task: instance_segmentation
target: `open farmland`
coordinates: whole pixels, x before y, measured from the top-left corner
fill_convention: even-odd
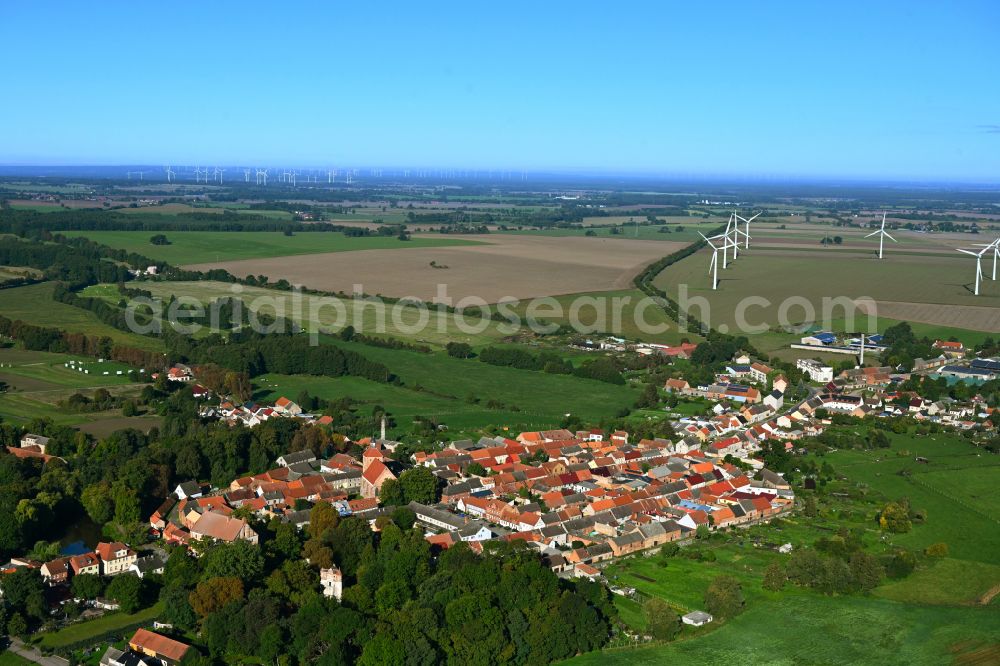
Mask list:
[[[885,313],[880,308],[876,311],[892,319],[921,321],[925,323],[946,326],[960,324],[962,328],[985,331],[999,331],[996,308],[1000,307],[1000,290],[997,283],[987,280],[981,285],[981,296],[973,296],[974,261],[966,261],[957,253],[903,253],[889,247],[882,262],[861,252],[815,249],[778,249],[755,242],[749,251],[744,253],[726,270],[719,269],[719,289],[712,292],[708,268],[711,255],[707,248],[665,269],[654,282],[676,299],[680,285],[686,285],[689,297],[704,297],[711,305],[711,314],[699,316],[714,326],[723,325],[734,331],[737,306],[744,302],[746,321],[751,324],[772,327],[778,325],[780,305],[788,298],[805,299],[818,317],[822,317],[824,297],[842,299],[844,303],[865,297],[888,303]],[[805,320],[803,306],[789,303],[787,323],[796,324]],[[838,306],[833,312],[833,319],[845,318],[845,308]],[[745,301],[750,297],[766,298],[769,303]],[[867,318],[859,316],[855,328],[861,328]],[[923,308],[923,304],[934,304],[933,308]],[[691,312],[698,315],[697,306]]]
[[[30,285],[0,290],[0,314],[12,320],[21,320],[32,325],[55,328],[74,333],[81,333],[93,336],[108,336],[114,343],[152,351],[162,350],[159,340],[119,330],[101,321],[92,312],[53,300],[52,295],[55,283],[46,282]]]
[[[475,237],[477,243],[445,247],[416,247],[406,252],[391,252],[387,250],[363,250],[335,255],[313,254],[292,259],[276,257],[252,260],[188,265],[192,269],[223,268],[236,275],[262,274],[318,289],[349,292],[360,283],[365,293],[402,297],[410,296],[428,300],[437,296],[439,285],[445,285],[450,298],[476,297],[490,304],[507,297],[521,298],[629,288],[633,277],[647,264],[682,247],[682,243],[650,243],[634,240],[594,238],[556,238],[493,234]],[[446,240],[435,236],[416,236],[413,240]]]
[[[490,365],[474,359],[455,359],[443,353],[422,353],[406,350],[385,349],[336,339],[326,339],[331,344],[354,351],[374,361],[381,362],[402,379],[405,387],[477,406],[480,412],[490,400],[500,403],[508,411],[516,411],[513,423],[522,423],[555,425],[567,414],[574,414],[583,420],[596,422],[613,416],[622,409],[633,404],[640,393],[634,386],[618,385],[569,375],[555,374]],[[507,423],[494,414],[490,423]]]
[[[301,306],[296,308],[292,292],[211,281],[183,282],[150,281],[142,283],[142,288],[167,301],[172,296],[196,299],[205,305],[219,298],[238,296],[253,310],[262,314],[287,318],[309,331],[337,332],[349,325],[362,334],[401,338],[411,342],[441,346],[453,341],[479,346],[500,340],[506,335],[497,328],[503,322],[490,322],[486,330],[478,331],[482,320],[473,313],[465,317],[432,309],[425,312],[411,305],[387,303],[373,300],[358,301],[351,299],[302,297]],[[85,295],[103,297],[116,304],[121,297],[113,285],[97,285],[84,290]],[[426,323],[422,326],[422,319],[426,315]],[[342,311],[333,306],[337,302]]]
[[[629,218],[606,217],[604,218],[585,218],[584,225],[591,224],[593,228],[576,227],[572,228],[558,228],[507,230],[499,233],[530,236],[553,237],[584,237],[590,239],[624,239],[647,241],[691,242],[699,239],[698,231],[707,235],[725,223],[725,218],[713,218],[709,220],[696,217],[677,217],[661,218],[668,220],[668,225],[635,225],[627,223]],[[612,224],[622,224],[620,233],[612,233]],[[641,224],[644,218],[637,218]]]
[[[201,268],[221,267],[219,262],[241,260],[280,257],[319,253],[336,253],[366,250],[415,249],[434,247],[472,245],[475,241],[438,236],[414,238],[403,242],[392,236],[349,237],[339,232],[303,232],[288,236],[280,232],[172,231],[66,231],[61,233],[69,237],[85,237],[95,242],[141,254],[155,260],[164,261],[175,265],[186,264],[212,264]],[[151,236],[160,234],[166,235],[170,245],[155,245],[150,242]],[[264,273],[273,277],[283,277],[272,273]]]
[[[106,389],[113,395],[136,395],[143,385],[132,381],[127,374],[128,366],[113,362],[99,363],[93,359],[13,348],[0,349],[0,380],[7,385],[7,390],[0,394],[0,417],[9,422],[23,424],[40,417],[50,418],[54,423],[77,426],[86,432],[106,434],[115,429],[130,427],[146,430],[160,422],[158,418],[149,416],[122,417],[120,409],[97,412],[74,412],[57,404],[78,392],[88,396],[98,389]],[[77,364],[66,367],[71,360]]]

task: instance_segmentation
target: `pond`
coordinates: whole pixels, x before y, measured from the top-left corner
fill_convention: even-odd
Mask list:
[[[62,555],[76,555],[91,551],[95,548],[98,542],[103,539],[102,529],[85,514],[76,519],[72,524],[68,525],[67,530],[59,540]]]

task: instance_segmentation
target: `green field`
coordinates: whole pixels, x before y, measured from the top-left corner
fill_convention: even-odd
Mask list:
[[[967,663],[992,664],[1000,654],[997,643],[998,613],[991,608],[924,607],[865,597],[829,597],[801,594],[785,594],[780,600],[762,601],[716,630],[684,640],[636,649],[624,649],[590,653],[563,663],[581,666],[645,665],[677,663],[728,666],[736,664],[762,664],[787,666],[860,664],[876,666],[892,665],[929,666],[950,663],[959,655],[979,654],[985,660]]]
[[[837,471],[855,482],[864,484],[891,498],[909,497],[912,507],[927,510],[927,523],[906,534],[893,535],[892,541],[908,548],[922,549],[935,542],[947,542],[952,558],[990,564],[1000,564],[1000,495],[995,491],[1000,485],[1000,458],[983,453],[959,436],[940,433],[923,437],[890,434],[892,449],[874,451],[840,450],[828,454],[824,457]],[[916,463],[916,456],[926,457],[930,463]],[[906,471],[910,476],[900,476],[899,471]]]
[[[518,424],[556,425],[568,412],[576,415],[586,422],[595,422],[614,416],[620,409],[632,405],[638,396],[638,390],[630,386],[616,385],[578,377],[494,366],[472,359],[455,359],[443,353],[421,353],[403,350],[382,349],[361,344],[330,340],[331,344],[355,351],[372,360],[381,362],[401,378],[408,389],[420,387],[437,395],[465,402],[474,397],[483,404],[492,399],[519,409],[516,415]],[[483,406],[470,404],[470,411],[488,412]],[[507,425],[495,416],[489,422]]]
[[[22,320],[32,325],[56,328],[66,331],[81,333],[92,336],[107,336],[117,344],[153,351],[159,351],[161,346],[158,340],[122,331],[103,323],[92,312],[52,300],[54,284],[49,282],[0,290],[0,314],[13,320]]]
[[[140,610],[133,614],[115,613],[110,613],[99,618],[70,625],[55,632],[42,634],[37,642],[40,646],[56,649],[77,643],[110,632],[139,623],[150,621],[157,617],[163,610],[163,602],[159,602],[150,607]]]
[[[361,304],[350,300],[341,301],[345,304],[344,319],[330,306],[309,308],[309,296],[304,297],[302,307],[296,310],[289,292],[238,285],[235,292],[233,284],[209,281],[197,282],[156,282],[143,283],[143,288],[164,299],[171,295],[194,298],[203,303],[238,293],[252,309],[268,314],[276,313],[275,299],[283,304],[285,315],[308,330],[338,331],[348,324],[360,332],[373,335],[384,335],[442,347],[450,341],[465,342],[477,347],[497,342],[507,336],[498,328],[503,322],[491,322],[485,331],[469,333],[470,329],[479,325],[482,320],[471,315],[465,319],[464,330],[459,326],[456,315],[429,310],[426,326],[418,327],[422,314],[419,309],[375,302]],[[590,296],[595,302],[580,310],[581,324],[594,327],[593,335],[611,334],[616,327],[614,316],[616,299],[620,299],[621,326],[615,334],[628,339],[673,344],[685,339],[696,341],[701,338],[693,333],[681,333],[661,308],[652,303],[647,306],[641,305],[645,295],[637,290],[616,291],[566,295],[554,297],[560,304],[565,317],[545,320],[557,324],[568,322],[569,307],[581,297]],[[84,295],[104,298],[116,304],[122,298],[114,285],[97,285],[84,290]],[[645,333],[637,322],[638,308],[643,308],[642,319],[651,326],[668,328],[664,333]],[[521,318],[526,317],[527,302],[513,309]],[[605,314],[599,317],[598,309]]]
[[[0,379],[9,386],[0,396],[0,417],[7,421],[22,424],[39,417],[48,417],[56,424],[79,426],[95,435],[109,432],[109,428],[131,426],[146,430],[156,423],[155,417],[141,416],[125,418],[118,409],[104,412],[72,412],[57,405],[77,391],[89,397],[97,388],[104,388],[114,395],[132,395],[137,393],[142,385],[133,383],[126,373],[127,367],[114,362],[97,363],[95,359],[84,359],[67,355],[28,351],[15,348],[0,349]],[[81,361],[89,374],[65,366],[69,360]],[[121,369],[122,375],[115,374]]]
[[[401,435],[408,432],[415,417],[431,418],[447,425],[450,430],[442,437],[451,439],[464,431],[474,432],[490,426],[508,424],[512,426],[523,423],[528,418],[525,414],[502,409],[491,409],[482,404],[472,404],[461,398],[447,397],[403,387],[382,384],[358,377],[325,377],[276,375],[272,374],[254,378],[254,399],[272,402],[282,395],[294,400],[302,390],[328,400],[349,397],[362,403],[357,409],[359,416],[369,415],[375,405],[385,408],[396,422],[390,434]],[[549,426],[557,421],[529,417],[532,423],[525,423],[525,428]]]
[[[455,238],[415,237],[408,241],[401,241],[393,236],[350,237],[338,232],[300,232],[288,237],[280,232],[243,231],[239,232],[207,231],[65,231],[60,233],[69,237],[83,236],[95,242],[143,255],[152,259],[176,265],[196,264],[248,259],[361,250],[415,248],[474,244],[474,241]],[[170,245],[152,245],[150,237],[161,233],[170,240]]]
[[[779,307],[787,298],[803,299],[809,303],[815,322],[826,329],[825,318],[831,326],[845,319],[845,307],[831,300],[824,309],[824,298],[850,300],[866,297],[879,300],[919,303],[1000,307],[1000,293],[993,282],[986,281],[979,297],[974,297],[967,286],[974,273],[963,269],[972,268],[956,258],[938,255],[894,255],[881,262],[867,258],[820,252],[804,256],[797,250],[752,249],[725,270],[719,269],[719,288],[713,292],[708,271],[711,253],[705,249],[668,267],[653,282],[672,297],[681,301],[681,285],[685,286],[691,313],[715,327],[725,325],[729,330],[744,329],[738,325],[737,306],[744,304],[744,320],[749,325],[766,329],[780,323],[797,324],[807,320],[803,305],[789,303],[786,322],[781,322]],[[867,325],[867,317],[858,316],[854,330]],[[703,298],[711,308],[707,312],[702,309]],[[750,302],[748,296],[769,301]]]
[[[412,342],[442,347],[451,341],[464,342],[478,347],[503,339],[504,335],[493,322],[483,332],[467,333],[471,328],[479,325],[482,320],[471,315],[464,320],[466,331],[460,329],[458,316],[433,310],[426,311],[427,321],[426,326],[419,326],[425,313],[416,308],[381,302],[365,302],[343,299],[302,296],[302,306],[297,308],[291,292],[209,281],[189,282],[150,281],[142,283],[142,288],[151,292],[154,296],[167,299],[171,296],[192,298],[206,304],[220,298],[237,295],[254,311],[272,315],[283,309],[283,316],[295,322],[307,330],[338,331],[348,325],[367,335],[395,337]],[[116,305],[121,298],[115,285],[96,285],[84,289],[84,295],[103,298]],[[334,302],[343,303],[343,318],[333,306]]]
[[[534,235],[555,237],[586,236],[588,232],[593,232],[593,236],[599,238],[633,239],[684,242],[691,242],[699,239],[698,231],[707,234],[726,222],[725,218],[712,219],[707,221],[701,218],[668,218],[672,221],[666,225],[641,225],[637,228],[627,222],[628,217],[616,218],[586,218],[587,223],[595,225],[608,225],[616,222],[624,224],[620,234],[611,234],[611,227],[599,226],[592,229],[580,228],[564,228],[509,230],[501,233],[510,233],[522,235]],[[659,230],[670,228],[671,233],[665,233]],[[681,231],[676,230],[678,226],[684,227]]]
[[[702,338],[693,332],[680,332],[677,323],[670,319],[662,308],[647,299],[644,293],[636,289],[571,294],[552,297],[560,304],[564,317],[545,320],[558,324],[569,323],[570,307],[574,304],[580,305],[585,297],[593,299],[592,303],[580,308],[579,323],[591,329],[594,336],[612,335],[634,341],[643,341],[664,344],[676,344],[684,340],[698,342]],[[528,303],[513,308],[522,318],[526,316]],[[615,321],[615,312],[620,312],[620,323]],[[615,306],[616,300],[621,303],[621,307]]]
[[[28,660],[8,651],[0,653],[0,666],[32,666],[35,662]]]

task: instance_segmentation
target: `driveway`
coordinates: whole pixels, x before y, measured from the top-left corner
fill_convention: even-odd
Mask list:
[[[11,638],[8,646],[8,650],[13,653],[28,660],[44,666],[68,666],[69,662],[61,657],[49,656],[43,655],[37,648],[27,646],[18,638]]]

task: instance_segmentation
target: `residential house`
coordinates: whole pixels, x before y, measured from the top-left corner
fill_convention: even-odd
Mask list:
[[[147,630],[140,627],[129,641],[129,649],[157,660],[164,666],[172,666],[181,662],[191,647],[186,644]]]
[[[142,579],[148,574],[163,574],[164,570],[165,564],[159,555],[152,554],[145,557],[139,558],[129,567],[129,571],[135,574],[138,578]]]
[[[215,511],[204,511],[190,527],[190,534],[191,538],[200,540],[207,539],[231,543],[237,540],[244,540],[254,544],[258,543],[258,535],[245,521],[239,518],[222,514]]]
[[[72,570],[71,563],[71,558],[67,556],[58,558],[45,563],[41,567],[40,572],[43,579],[51,585],[55,585],[67,582],[70,576]]]
[[[127,571],[137,561],[137,554],[125,544],[120,542],[101,542],[97,544],[96,552],[101,561],[101,573],[106,576],[114,576]]]
[[[783,393],[775,389],[763,399],[763,404],[775,411],[782,409],[784,397]]]
[[[174,495],[179,499],[189,499],[201,497],[203,493],[202,488],[196,481],[186,481],[177,486],[174,491]]]
[[[936,340],[933,345],[934,349],[942,351],[946,355],[953,358],[960,358],[965,356],[965,349],[963,343],[956,341]]]
[[[806,373],[812,381],[824,384],[833,381],[833,368],[812,359],[798,359],[796,362],[796,367]]]
[[[302,408],[294,402],[282,396],[277,399],[274,405],[274,410],[283,415],[288,416],[297,416],[303,413]]]
[[[46,450],[51,438],[31,433],[27,433],[20,438],[20,447],[36,451],[42,454],[46,454]]]
[[[277,464],[282,467],[287,467],[302,463],[310,463],[315,461],[318,459],[311,450],[306,449],[299,451],[285,454],[276,460]]]
[[[91,574],[100,575],[100,561],[94,551],[70,557],[70,565],[73,571],[73,575]]]
[[[768,375],[774,370],[770,367],[760,362],[753,362],[749,367],[749,374],[752,380],[761,384],[766,384]]]

